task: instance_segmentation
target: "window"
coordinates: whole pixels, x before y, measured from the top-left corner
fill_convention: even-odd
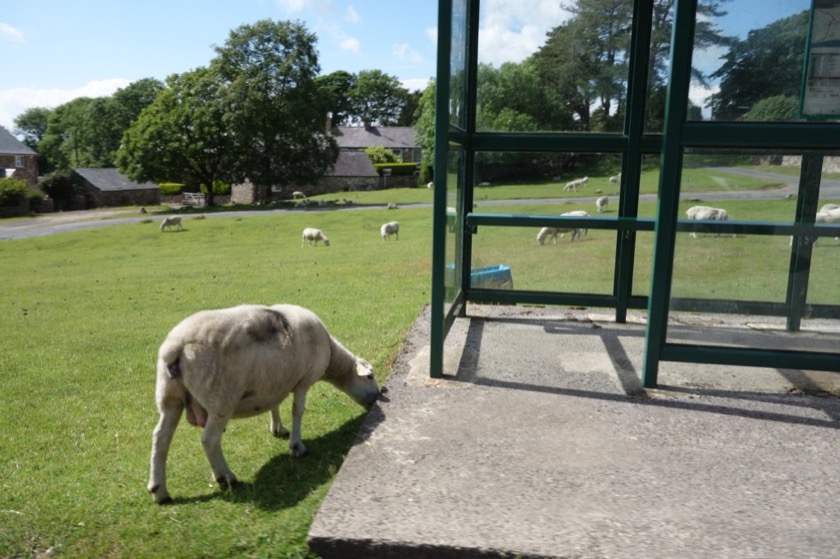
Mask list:
[[[26,160],[24,156],[20,155],[16,155],[15,158],[15,167],[18,168],[26,168]]]

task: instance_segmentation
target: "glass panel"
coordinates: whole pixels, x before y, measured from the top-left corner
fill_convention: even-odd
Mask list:
[[[460,289],[460,262],[458,262],[458,233],[461,229],[462,217],[458,212],[459,202],[463,194],[463,185],[464,151],[458,146],[450,145],[449,152],[449,164],[447,170],[447,206],[446,210],[447,222],[447,230],[445,248],[445,255],[446,269],[444,277],[445,299],[445,312],[448,312]]]
[[[645,126],[648,133],[662,133],[664,129],[664,119],[668,79],[670,70],[670,55],[674,10],[674,0],[653,2],[653,24],[651,30],[651,40],[648,64],[648,76]]]
[[[519,0],[499,0],[481,4],[479,29],[476,130],[502,132],[564,131],[591,132],[621,132],[623,126],[629,68],[628,64],[633,0],[566,3],[560,2],[523,2]]]
[[[466,89],[467,83],[466,79],[468,32],[468,21],[467,0],[453,0],[452,13],[452,34],[450,58],[450,123],[454,126],[464,129],[466,128]]]
[[[765,0],[758,4],[753,0],[733,0],[713,9],[708,1],[699,3],[693,54],[693,67],[704,79],[696,79],[692,85],[690,119],[769,121],[797,121],[811,0]]]
[[[556,234],[543,234],[540,228],[482,226],[473,237],[473,263],[471,277],[471,287],[506,288],[552,292],[567,292],[608,295],[612,293],[614,272],[615,232],[602,230],[581,230],[577,233],[561,230]],[[518,213],[528,208],[515,206],[508,209]]]

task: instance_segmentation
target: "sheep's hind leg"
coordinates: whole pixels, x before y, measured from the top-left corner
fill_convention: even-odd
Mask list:
[[[290,432],[283,424],[279,412],[279,406],[270,410],[270,414],[271,418],[270,423],[270,430],[273,435],[278,438],[289,438]]]
[[[168,453],[175,430],[179,422],[183,408],[183,404],[171,404],[161,408],[159,421],[153,432],[152,448],[150,462],[150,475],[147,488],[152,494],[155,501],[161,505],[172,500],[167,490],[166,483],[166,465]]]
[[[294,457],[301,457],[306,453],[306,449],[302,441],[302,429],[301,424],[304,411],[308,387],[295,390],[293,404],[292,408],[293,414],[292,428],[290,437],[289,446],[291,453]]]
[[[201,436],[201,442],[212,470],[214,479],[218,482],[221,487],[225,487],[235,484],[237,481],[235,474],[230,470],[224,458],[221,446],[221,438],[229,418],[221,418],[214,414],[210,414]]]

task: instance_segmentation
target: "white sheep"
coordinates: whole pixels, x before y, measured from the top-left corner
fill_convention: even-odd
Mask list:
[[[430,182],[428,182],[426,186],[428,190],[429,189],[434,189],[434,182],[432,181]]]
[[[167,228],[177,227],[178,232],[179,231],[183,230],[182,223],[182,218],[179,216],[166,216],[162,221],[160,226],[160,230],[163,231]]]
[[[399,231],[400,225],[397,221],[392,221],[382,225],[380,231],[383,240],[387,241],[392,234],[396,236],[396,240],[399,240]]]
[[[610,177],[609,180],[610,183],[619,183],[621,179],[621,173],[620,171],[617,175],[613,176]]]
[[[609,202],[609,198],[606,196],[601,196],[595,200],[595,203],[598,213],[602,213],[606,208]]]
[[[324,380],[339,388],[362,406],[371,407],[380,393],[370,364],[349,351],[330,335],[322,321],[311,311],[295,305],[244,305],[225,309],[204,311],[189,316],[172,329],[160,347],[157,360],[156,401],[160,417],[153,434],[148,489],[159,504],[171,501],[166,485],[166,461],[172,439],[184,409],[189,423],[203,428],[201,442],[211,467],[214,479],[223,487],[234,484],[238,480],[226,463],[221,446],[221,438],[229,419],[248,417],[270,412],[270,432],[276,437],[290,436],[289,445],[292,456],[301,457],[306,451],[301,434],[301,424],[308,389],[317,381]],[[294,395],[291,433],[281,422],[278,407],[290,393]]]
[[[710,220],[725,221],[729,220],[729,214],[725,209],[706,206],[691,206],[686,212],[686,217],[690,220]],[[696,232],[691,232],[690,237],[697,238]]]
[[[586,234],[589,230],[580,228],[546,227],[542,227],[538,233],[536,239],[539,245],[545,244],[546,240],[550,239],[552,244],[556,244],[558,235],[562,237],[567,232],[571,232],[571,242]],[[584,210],[577,210],[575,211],[567,212],[560,215],[574,217],[586,217],[590,215]]]
[[[827,223],[831,224],[836,223],[840,223],[840,205],[834,204],[826,204],[815,214],[815,223]],[[792,247],[794,237],[792,235],[789,242]],[[818,239],[819,238],[815,238],[813,242],[815,245]],[[838,237],[834,238],[838,240]]]
[[[820,208],[819,213],[827,213],[831,211],[831,210],[840,209],[840,205],[832,203],[829,203],[825,204]]]
[[[392,210],[398,209],[398,207],[397,203],[391,202],[390,201],[387,205],[387,209]]]
[[[292,194],[293,199],[302,199],[306,198],[306,196],[303,192],[299,191],[294,191]]]
[[[326,235],[324,234],[322,230],[314,228],[305,228],[302,233],[302,238],[301,247],[304,247],[305,242],[309,241],[310,246],[317,246],[318,240],[323,241],[325,246],[330,246],[330,242]]]
[[[587,176],[568,182],[564,187],[564,191],[577,191],[579,187],[583,187],[586,183],[587,185],[589,178]]]

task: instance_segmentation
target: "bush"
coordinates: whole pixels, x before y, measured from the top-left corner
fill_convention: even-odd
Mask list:
[[[383,169],[391,169],[391,174],[394,176],[404,176],[413,175],[417,169],[417,163],[384,163],[380,164],[374,164],[374,168],[381,177]]]
[[[365,149],[365,152],[368,156],[373,164],[394,163],[401,163],[401,158],[391,150],[386,148],[383,146],[372,146]]]
[[[57,210],[61,210],[71,205],[75,197],[80,196],[84,194],[84,189],[81,183],[81,179],[71,171],[66,170],[52,173],[43,179],[39,184],[39,189],[51,197],[55,201]]]
[[[8,178],[0,178],[0,206],[12,207],[21,205],[27,197],[28,187],[26,181],[18,179]]]
[[[161,195],[174,195],[181,194],[184,188],[184,184],[180,183],[160,183]]]
[[[38,206],[42,204],[45,198],[45,193],[39,190],[33,189],[28,189],[26,194],[29,199],[31,206]]]

